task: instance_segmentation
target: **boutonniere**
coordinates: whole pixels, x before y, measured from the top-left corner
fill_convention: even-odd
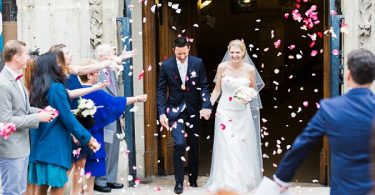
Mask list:
[[[193,70],[190,74],[190,78],[194,78],[198,76],[196,72],[194,71]]]

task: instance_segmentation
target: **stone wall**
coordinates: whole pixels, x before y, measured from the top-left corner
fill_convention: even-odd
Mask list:
[[[342,11],[345,19],[345,23],[348,24],[349,35],[344,35],[344,47],[343,51],[345,64],[347,59],[347,55],[351,50],[361,48],[365,48],[370,50],[375,53],[375,0],[358,0],[354,1],[348,0],[341,0],[342,6]],[[375,85],[373,85],[373,89],[375,92]]]
[[[78,62],[80,58],[93,56],[93,46],[103,42],[116,46],[117,45],[116,22],[116,17],[120,15],[119,7],[124,3],[120,0],[56,0],[45,1],[43,0],[29,0],[27,1],[17,1],[18,13],[17,20],[18,32],[18,39],[27,42],[31,49],[40,48],[42,53],[47,51],[51,45],[61,43],[67,44],[74,56],[73,61],[74,63]]]

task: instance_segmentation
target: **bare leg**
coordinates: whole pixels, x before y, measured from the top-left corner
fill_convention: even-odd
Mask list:
[[[78,195],[83,191],[82,188],[83,179],[83,175],[81,175],[81,173],[85,165],[85,163],[86,159],[81,159],[79,160],[73,164],[73,167],[71,171],[72,175],[71,188],[70,195]]]
[[[87,184],[86,188],[87,187],[85,191],[84,195],[93,195],[94,183],[95,177],[91,176],[91,177],[86,179],[86,186]]]
[[[49,187],[48,185],[38,186],[37,184],[35,192],[36,195],[47,195],[47,192]]]
[[[28,183],[27,186],[27,190],[25,194],[23,195],[35,195],[36,191],[36,187],[38,187],[34,184],[32,184]]]
[[[50,195],[64,195],[65,188],[64,187],[60,188],[53,188],[52,186],[50,193]]]

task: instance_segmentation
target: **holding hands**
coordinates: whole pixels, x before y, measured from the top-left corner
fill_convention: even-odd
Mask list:
[[[206,120],[209,120],[212,110],[210,109],[203,109],[199,111],[200,115],[200,119],[203,118]]]

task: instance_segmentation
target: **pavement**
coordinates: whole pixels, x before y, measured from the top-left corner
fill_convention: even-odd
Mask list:
[[[114,190],[110,193],[104,193],[94,192],[95,195],[110,195],[114,194],[119,195],[171,195],[176,194],[173,192],[174,184],[175,184],[173,176],[159,176],[154,179],[151,183],[145,184],[140,184],[135,187],[121,189],[119,190]],[[293,183],[292,187],[289,189],[290,195],[329,195],[329,188],[318,184],[308,183]],[[198,177],[198,185],[201,187],[196,188],[192,188],[185,184],[184,185],[185,189],[183,195],[207,195],[214,194],[209,192],[204,188],[202,187],[206,181],[207,181],[208,177]],[[249,195],[253,194],[255,192],[251,192]]]

